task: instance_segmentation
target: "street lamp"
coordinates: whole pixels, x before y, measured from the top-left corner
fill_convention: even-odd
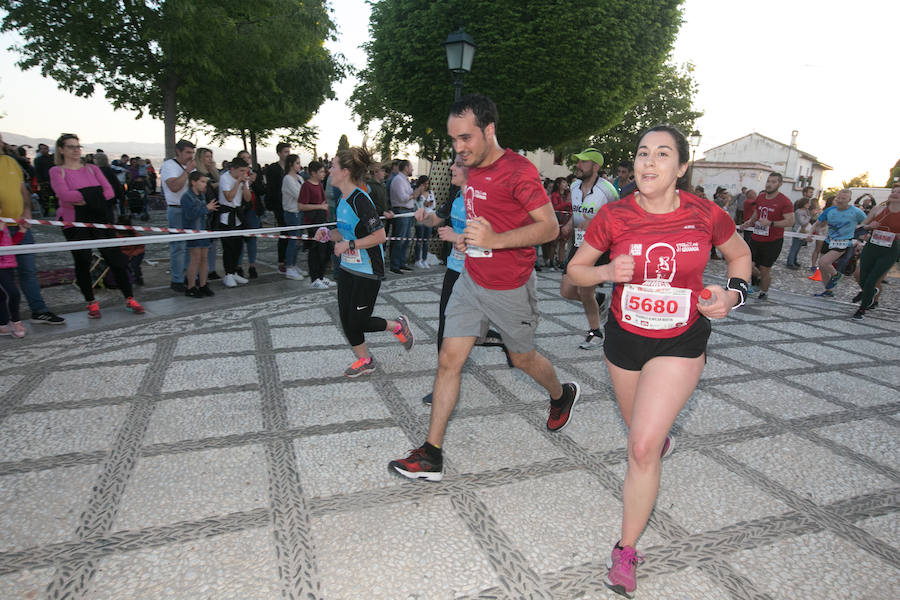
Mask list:
[[[690,175],[689,182],[691,186],[691,190],[693,193],[693,176],[694,160],[696,149],[700,144],[702,138],[701,134],[698,130],[694,130],[689,137],[689,143],[692,149],[691,154],[691,158]]]
[[[449,70],[454,73],[455,101],[460,98],[462,91],[462,75],[471,71],[472,64],[475,52],[476,46],[473,39],[460,27],[457,31],[449,34],[447,38],[443,43],[446,51],[448,66]]]

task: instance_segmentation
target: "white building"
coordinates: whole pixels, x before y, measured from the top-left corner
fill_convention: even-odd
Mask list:
[[[792,144],[786,144],[755,132],[705,151],[703,158],[693,164],[692,186],[702,185],[710,198],[718,186],[726,187],[732,194],[739,193],[742,187],[762,192],[768,174],[773,171],[783,173],[784,181],[780,191],[793,201],[801,197],[803,188],[809,185],[815,188],[817,196],[822,190],[821,184],[823,172],[833,168],[820,161],[813,155],[798,148],[796,143],[797,131],[792,134]]]

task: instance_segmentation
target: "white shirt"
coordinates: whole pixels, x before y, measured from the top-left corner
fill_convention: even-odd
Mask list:
[[[299,213],[298,205],[299,197],[303,181],[299,175],[293,175],[289,173],[282,178],[281,194],[282,203],[284,212]]]
[[[188,178],[185,178],[185,182],[182,188],[176,191],[171,191],[167,184],[167,180],[181,176],[185,170],[183,166],[174,159],[168,159],[163,162],[160,172],[160,176],[166,204],[170,206],[181,206],[181,198],[187,189],[188,185]]]
[[[225,191],[231,191],[236,185],[240,185],[230,173],[230,171],[224,171],[220,177],[218,195],[218,204],[234,208],[240,207],[242,200],[242,190],[239,189],[234,195],[231,201],[228,201],[225,195]],[[220,223],[227,225],[229,214],[224,212],[220,214]],[[236,215],[235,220],[236,225],[240,225],[241,222]]]
[[[433,191],[429,190],[425,195],[419,195],[416,201],[415,209],[424,208],[426,215],[435,211],[435,197]]]

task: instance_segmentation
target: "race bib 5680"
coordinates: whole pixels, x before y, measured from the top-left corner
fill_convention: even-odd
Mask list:
[[[682,288],[660,287],[650,287],[632,284],[626,284],[623,288],[621,300],[621,309],[624,322],[644,329],[653,330],[670,329],[686,325],[690,315],[691,301],[691,290]]]

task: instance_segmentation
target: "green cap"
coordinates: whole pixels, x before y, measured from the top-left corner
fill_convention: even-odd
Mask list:
[[[593,148],[587,148],[582,152],[578,154],[574,154],[573,157],[577,160],[585,160],[594,162],[602,166],[604,163],[604,157],[597,149]]]

